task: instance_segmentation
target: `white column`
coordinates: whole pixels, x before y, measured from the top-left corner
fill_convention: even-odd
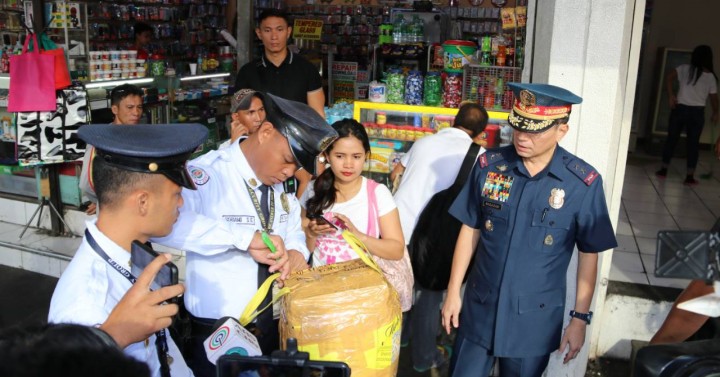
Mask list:
[[[621,204],[620,197],[624,175],[637,70],[640,31],[643,19],[639,17],[638,37],[633,39],[633,25],[637,23],[635,7],[644,8],[644,0],[539,0],[535,8],[536,12],[532,67],[529,81],[537,83],[547,83],[563,87],[584,98],[583,103],[573,108],[570,120],[570,131],[560,145],[594,166],[602,175],[611,218],[616,225]],[[600,328],[591,325],[586,333],[586,344],[576,359],[567,365],[562,365],[562,356],[555,352],[551,357],[546,376],[583,376],[588,358],[595,358],[595,344]],[[612,253],[609,251],[601,254],[598,283],[595,295],[593,324],[600,323]],[[574,307],[575,297],[577,258],[574,257],[567,274],[568,290],[566,305],[568,311]],[[631,42],[637,45],[631,54]],[[569,319],[566,315],[565,326]]]

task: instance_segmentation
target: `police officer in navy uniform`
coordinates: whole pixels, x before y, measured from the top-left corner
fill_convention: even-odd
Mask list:
[[[562,88],[545,84],[518,84],[510,84],[516,99],[508,120],[514,129],[513,145],[489,151],[481,155],[470,177],[449,212],[463,223],[456,246],[447,296],[442,309],[443,325],[448,333],[451,326],[458,328],[451,369],[454,376],[488,376],[496,357],[499,361],[501,376],[541,376],[553,351],[566,352],[564,363],[575,357],[584,343],[587,326],[591,320],[590,308],[596,280],[598,253],[617,246],[606,204],[601,177],[594,168],[558,145],[568,131],[568,120],[572,104],[581,103],[581,98]],[[566,272],[576,245],[579,252],[575,306],[565,310]],[[473,253],[477,254],[467,282],[464,299],[460,298],[460,289]],[[563,319],[568,313],[572,317],[567,328],[562,329]]]

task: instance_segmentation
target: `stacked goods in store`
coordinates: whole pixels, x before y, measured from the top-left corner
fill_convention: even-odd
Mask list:
[[[114,50],[112,51],[90,51],[90,61],[89,65],[90,69],[90,77],[91,81],[115,80],[142,77],[146,76],[147,67],[145,59],[137,59],[137,51],[133,50]]]

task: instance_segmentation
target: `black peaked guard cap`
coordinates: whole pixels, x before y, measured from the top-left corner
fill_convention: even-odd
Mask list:
[[[316,158],[334,141],[338,138],[337,132],[314,110],[306,104],[281,98],[272,94],[266,93],[264,97],[264,104],[266,112],[266,119],[282,134],[287,138],[293,155],[300,166],[314,176],[317,176],[316,165]]]
[[[182,187],[195,190],[195,186],[185,167],[186,162],[193,152],[207,139],[208,131],[206,127],[200,124],[129,125],[95,124],[80,127],[78,134],[81,139],[96,148],[97,158],[101,158],[108,164],[121,169],[142,173],[161,174]]]

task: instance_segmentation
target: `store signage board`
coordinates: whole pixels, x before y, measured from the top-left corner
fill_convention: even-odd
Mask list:
[[[333,89],[333,101],[345,100],[351,102],[356,98],[355,87],[358,75],[358,62],[350,62],[336,61],[332,63],[331,70]]]
[[[314,40],[320,40],[323,26],[323,21],[319,20],[303,19],[295,19],[293,27],[293,38],[297,39]]]

